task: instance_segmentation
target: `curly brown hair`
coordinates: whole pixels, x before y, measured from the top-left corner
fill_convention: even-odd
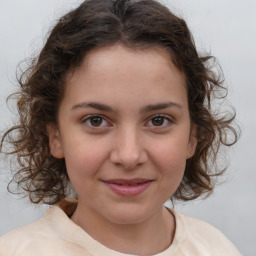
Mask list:
[[[65,91],[65,77],[69,71],[78,68],[87,53],[93,49],[119,43],[134,49],[143,49],[156,46],[166,49],[171,55],[171,61],[185,74],[188,96],[189,108],[191,119],[197,128],[196,134],[198,142],[195,155],[187,161],[184,177],[178,189],[172,197],[173,199],[190,200],[211,192],[216,182],[215,177],[222,173],[223,169],[217,168],[216,161],[221,145],[230,146],[237,141],[238,133],[232,124],[235,116],[234,112],[219,113],[212,105],[212,101],[218,99],[226,99],[226,90],[223,86],[223,78],[216,68],[216,60],[210,55],[199,56],[191,34],[184,20],[176,16],[166,7],[154,0],[86,0],[78,7],[60,18],[50,34],[38,57],[31,62],[29,67],[20,76],[18,80],[20,87],[19,91],[15,94],[19,116],[19,123],[8,130],[4,133],[1,142],[1,152],[5,143],[12,146],[10,150],[4,153],[13,155],[17,158],[19,167],[12,180],[16,182],[25,192],[33,203],[40,203],[53,204],[58,202],[68,194],[69,179],[67,173],[64,159],[56,159],[50,153],[48,136],[46,126],[51,123],[57,124],[58,107]]]

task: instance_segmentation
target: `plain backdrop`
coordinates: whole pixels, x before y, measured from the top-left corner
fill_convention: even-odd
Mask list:
[[[236,109],[237,113],[237,118],[242,130],[242,136],[237,145],[230,151],[229,156],[230,165],[224,177],[227,181],[216,189],[212,196],[205,200],[199,200],[175,206],[177,210],[207,221],[219,228],[239,249],[245,256],[256,256],[256,170],[255,166],[256,148],[256,81],[255,77],[256,69],[256,18],[255,14],[256,6],[256,1],[252,0],[171,0],[161,1],[169,6],[172,10],[186,20],[194,36],[199,51],[208,51],[218,59],[223,69],[226,79],[226,83],[229,88],[229,100]],[[48,31],[53,25],[55,20],[67,11],[78,5],[82,1],[68,0],[0,0],[0,113],[0,128],[1,132],[12,123],[15,117],[6,104],[6,97],[15,90],[15,76],[16,68],[19,62],[32,54],[37,53],[45,40]],[[31,206],[25,199],[20,199],[6,192],[6,186],[10,176],[10,171],[2,160],[0,174],[0,236],[13,229],[31,222],[42,216],[47,207]]]

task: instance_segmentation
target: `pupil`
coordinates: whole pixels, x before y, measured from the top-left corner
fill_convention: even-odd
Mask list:
[[[162,117],[155,117],[155,119],[154,117],[152,121],[153,125],[157,126],[161,126],[164,122],[164,118]]]
[[[101,125],[102,123],[102,118],[100,117],[94,117],[90,119],[90,122],[92,126],[96,126],[96,127]]]

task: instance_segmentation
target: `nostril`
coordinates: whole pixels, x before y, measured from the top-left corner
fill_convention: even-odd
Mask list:
[[[112,151],[110,155],[110,161],[115,165],[123,168],[127,170],[130,170],[135,168],[140,165],[144,164],[147,160],[147,153],[142,150],[135,152],[127,152],[115,150],[116,151]]]

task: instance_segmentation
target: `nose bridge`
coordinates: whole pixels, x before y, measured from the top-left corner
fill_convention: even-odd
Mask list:
[[[138,132],[136,128],[134,127],[127,127],[127,129],[123,129],[123,130],[119,139],[119,148],[121,154],[122,152],[125,156],[127,153],[127,157],[130,156],[135,155],[133,156],[137,155],[138,152],[140,147],[140,142],[138,138]]]
[[[123,167],[127,169],[131,169],[143,163],[147,160],[147,157],[146,152],[143,146],[142,139],[142,137],[139,130],[135,125],[129,125],[131,126],[127,126],[120,128],[116,135],[115,146],[114,144],[112,155],[112,160],[115,164],[119,164],[123,166]]]

